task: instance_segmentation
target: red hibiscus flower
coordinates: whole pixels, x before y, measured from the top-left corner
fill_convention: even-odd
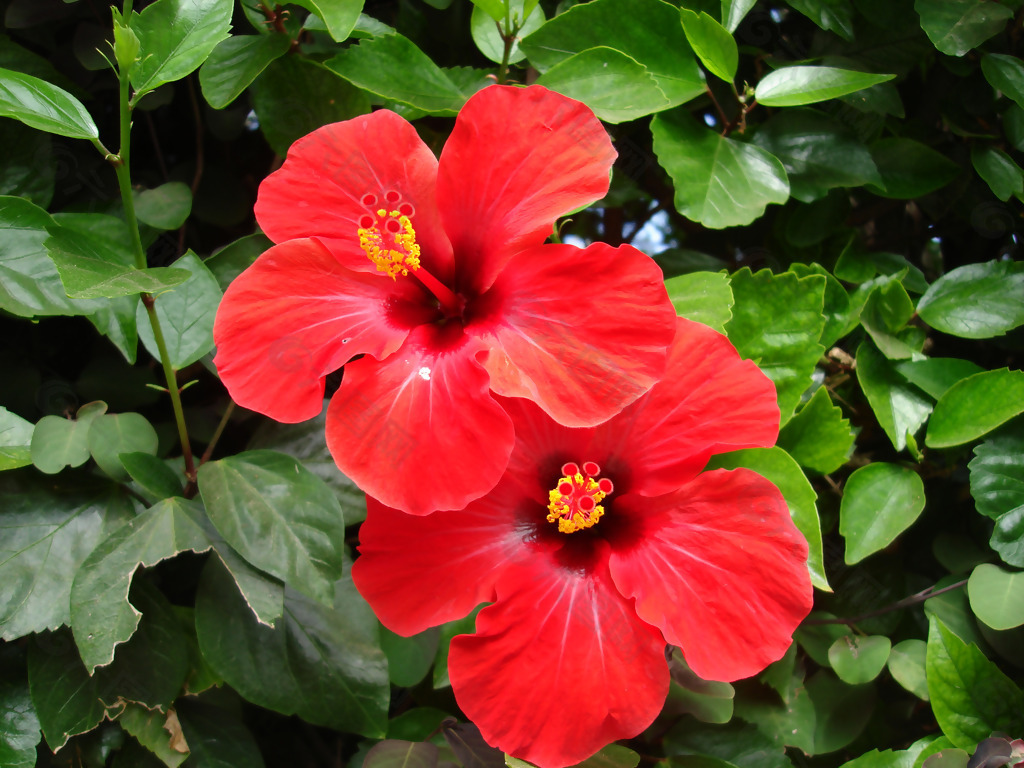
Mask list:
[[[462,616],[482,602],[475,634],[457,636],[450,645],[449,673],[458,703],[491,744],[545,768],[557,768],[581,761],[612,740],[634,736],[651,724],[663,705],[669,682],[665,643],[681,647],[689,666],[704,679],[728,681],[750,676],[783,655],[812,602],[806,541],[792,523],[785,501],[776,487],[748,469],[701,471],[711,454],[775,443],[780,416],[773,385],[751,361],[743,361],[725,337],[700,324],[680,319],[664,378],[644,396],[609,421],[592,428],[565,428],[525,400],[503,402],[515,425],[516,443],[506,472],[493,491],[460,511],[414,518],[371,500],[353,573],[354,582],[386,627],[405,636]]]
[[[604,195],[615,152],[597,118],[583,105],[545,89],[490,86],[467,101],[438,161],[408,122],[386,109],[320,129],[294,143],[282,168],[263,181],[256,206],[257,220],[274,245],[230,285],[219,309],[214,330],[219,374],[236,403],[287,423],[308,419],[321,412],[326,375],[344,366],[343,383],[327,409],[327,443],[340,469],[372,496],[412,514],[459,508],[493,488],[504,470],[514,439],[511,419],[495,396],[530,399],[560,424],[585,427],[603,421],[639,397],[662,373],[675,317],[658,266],[630,246],[544,244],[556,218]]]

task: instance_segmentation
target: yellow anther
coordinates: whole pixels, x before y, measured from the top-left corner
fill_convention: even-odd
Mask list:
[[[378,271],[383,272],[394,279],[400,274],[404,276],[420,267],[420,246],[416,243],[415,232],[409,216],[401,214],[398,210],[377,209],[378,221],[358,229],[359,243],[371,262],[375,264]],[[371,216],[365,216],[366,223],[370,223]]]
[[[573,533],[594,526],[604,514],[604,508],[599,504],[607,495],[596,480],[577,472],[560,478],[555,488],[549,491],[549,500],[547,521],[558,525],[559,533]]]

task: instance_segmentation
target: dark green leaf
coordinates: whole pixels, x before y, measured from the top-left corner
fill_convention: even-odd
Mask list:
[[[0,146],[17,146],[19,151],[7,153],[0,159],[0,195],[18,196],[44,208],[50,205],[55,190],[56,164],[53,149],[53,141],[50,136],[11,119],[0,119]]]
[[[778,446],[788,452],[801,466],[822,474],[830,474],[847,462],[853,446],[854,437],[848,420],[843,418],[841,409],[833,404],[827,390],[822,386],[780,432]]]
[[[432,628],[411,637],[403,637],[394,633],[382,626],[380,630],[380,645],[388,660],[389,677],[393,685],[401,687],[413,687],[423,680],[433,663],[438,649],[439,633],[438,628]]]
[[[24,665],[20,654],[16,663],[10,655],[0,660],[0,764],[6,768],[31,768],[36,765],[36,746],[41,738],[40,725],[31,700],[29,689],[25,676]]]
[[[667,108],[671,104],[657,82],[643,66],[625,54],[608,47],[598,47],[583,51],[559,62],[538,78],[537,83],[584,103],[602,120],[612,123],[626,122]]]
[[[936,48],[947,55],[961,56],[997,33],[1013,15],[1013,11],[1004,5],[986,0],[915,0],[914,6],[920,17],[921,26]]]
[[[887,664],[890,672],[894,679],[904,688],[922,700],[928,700],[928,694],[926,678],[926,642],[918,639],[909,639],[898,643],[892,647]]]
[[[886,547],[918,518],[925,505],[924,487],[920,476],[912,470],[898,465],[881,462],[874,462],[858,469],[849,478],[844,489],[840,514],[840,532],[846,540],[846,564],[853,564]]]
[[[980,367],[970,361],[953,358],[930,358],[925,360],[902,362],[896,365],[897,371],[907,380],[937,400],[957,381],[983,371]]]
[[[271,247],[272,243],[262,232],[240,238],[217,251],[204,262],[218,281],[222,291],[226,291],[231,282],[255,261],[258,256]]]
[[[894,367],[871,343],[866,341],[859,346],[856,355],[857,378],[880,425],[889,437],[896,449],[900,451],[906,447],[908,434],[913,436],[928,418],[933,408],[928,399],[907,383]]]
[[[1008,565],[1024,569],[1024,506],[1014,509],[1000,516],[997,520],[990,539],[990,545]]]
[[[935,448],[944,448],[964,444],[984,435],[1024,411],[1024,372],[1001,369],[993,371],[986,371],[963,379],[952,386],[937,402],[926,434],[926,445]]]
[[[695,53],[708,70],[723,80],[730,82],[734,79],[738,65],[738,50],[736,42],[731,33],[706,12],[697,13],[684,7],[680,11],[681,20],[687,39]]]
[[[99,401],[82,405],[73,421],[56,415],[45,416],[38,422],[33,432],[30,447],[31,460],[39,470],[47,474],[55,474],[67,467],[79,467],[89,459],[88,434],[93,421],[106,411],[106,404]]]
[[[1015,510],[1024,509],[1024,437],[1016,430],[1008,427],[974,448],[974,459],[969,463],[971,492],[978,512],[990,518],[996,519]]]
[[[850,686],[836,679],[826,670],[821,670],[807,681],[807,688],[816,712],[814,736],[814,754],[833,752],[850,744],[864,729],[873,714],[876,690],[870,685]]]
[[[1024,65],[1018,57],[1005,54],[984,53],[981,62],[982,72],[992,87],[1001,92],[1022,107],[1024,107]]]
[[[765,106],[788,107],[810,104],[833,99],[893,79],[896,75],[878,74],[830,67],[797,65],[778,69],[768,74],[758,83],[755,93],[758,102]]]
[[[362,764],[364,768],[434,768],[438,766],[440,752],[437,746],[429,742],[423,742],[417,743],[409,741],[393,739],[388,739],[375,744],[367,753]]]
[[[32,463],[30,448],[34,425],[18,416],[0,405],[0,471],[13,469],[28,465]]]
[[[199,487],[211,520],[224,538],[252,564],[326,604],[330,604],[334,594],[333,583],[341,576],[343,559],[344,523],[340,506],[329,488],[297,461],[285,455],[268,451],[250,451],[203,465],[199,472]]]
[[[414,741],[424,741],[439,731],[442,721],[452,718],[450,714],[442,710],[432,707],[415,707],[389,720],[387,734],[387,739],[400,739]]]
[[[442,729],[445,740],[460,763],[466,768],[505,768],[505,761],[503,752],[487,743],[476,726],[471,723],[453,723],[449,721],[442,724]],[[600,752],[587,760],[584,764],[594,760],[601,761]],[[613,768],[616,762],[613,758],[605,768]],[[628,768],[634,768],[636,761],[630,763],[627,758]]]
[[[134,204],[138,219],[143,223],[158,229],[167,230],[176,229],[182,226],[190,214],[192,206],[192,193],[188,185],[182,182],[169,182],[153,189],[144,190],[135,194]]]
[[[785,170],[777,158],[756,146],[724,137],[700,124],[684,110],[657,114],[651,124],[655,154],[675,184],[675,207],[685,216],[710,228],[720,228],[748,224],[763,214],[768,204],[785,202],[789,195],[789,185]]]
[[[118,718],[118,723],[140,743],[156,756],[168,768],[176,768],[189,757],[188,753],[178,751],[171,746],[172,737],[167,728],[168,715],[157,711],[151,712],[138,704],[128,704]]]
[[[323,20],[333,40],[337,42],[343,42],[349,37],[363,9],[364,0],[295,0],[296,4],[306,8],[314,13]]]
[[[784,697],[784,703],[776,697],[740,697],[736,702],[736,713],[739,718],[755,725],[762,735],[768,738],[775,747],[794,746],[809,754],[814,754],[814,738],[816,719],[815,706],[810,697],[801,671],[789,680],[788,695]]]
[[[783,163],[789,179],[792,196],[806,203],[821,197],[830,189],[838,187],[853,187],[868,183],[882,185],[881,177],[868,149],[852,131],[820,112],[809,109],[782,110],[765,123],[754,138],[756,144],[774,155]]]
[[[994,629],[1007,630],[1024,624],[1024,573],[1012,573],[992,564],[981,564],[976,567],[969,578],[968,593],[971,607],[978,619]]]
[[[861,323],[872,339],[879,350],[890,360],[922,357],[921,350],[923,338],[919,344],[914,337],[918,333],[913,329],[905,330],[907,322],[914,316],[914,305],[902,284],[898,280],[892,279],[879,282],[871,291],[860,315]]]
[[[474,7],[471,15],[470,28],[472,38],[482,54],[495,63],[501,63],[505,56],[505,40],[490,15],[478,7]],[[537,30],[544,24],[545,16],[543,9],[535,3],[529,14],[525,10],[528,0],[503,0],[509,5],[513,18],[525,19],[510,48],[508,58],[509,63],[517,63],[524,59],[526,54],[522,51],[518,41]]]
[[[178,497],[162,501],[116,530],[94,550],[81,566],[71,590],[71,623],[82,660],[90,674],[99,666],[109,664],[114,658],[115,646],[128,640],[135,633],[141,614],[128,600],[133,576],[139,567],[150,567],[183,551],[201,552],[210,548],[213,544],[205,529],[201,505]]]
[[[707,325],[724,334],[726,325],[732,317],[731,309],[734,303],[729,276],[723,273],[696,272],[674,277],[666,281],[666,288],[678,315]]]
[[[724,726],[711,728],[693,719],[683,718],[664,738],[664,748],[668,755],[701,755],[717,758],[740,768],[793,768],[782,747],[774,745],[772,741],[751,724],[741,722],[737,717]]]
[[[198,76],[205,100],[215,109],[222,109],[230,104],[258,77],[271,62],[285,54],[291,46],[291,39],[285,34],[275,33],[264,35],[234,36],[220,42],[203,64]]]
[[[973,166],[978,174],[989,186],[994,195],[1001,201],[1007,201],[1010,197],[1019,196],[1024,192],[1024,172],[1009,155],[995,147],[974,144],[971,150],[971,158]]]
[[[571,55],[596,47],[606,46],[622,52],[645,67],[655,79],[672,106],[687,102],[705,91],[704,81],[680,23],[678,8],[661,0],[597,0],[575,6],[553,18],[521,42],[521,48],[527,55],[531,64],[543,73]]]
[[[828,654],[830,665],[840,680],[851,685],[857,685],[869,682],[875,679],[885,667],[890,654],[892,644],[888,637],[877,635],[864,636],[847,634],[837,639],[830,648]]]
[[[240,714],[201,700],[183,698],[176,703],[176,711],[181,727],[181,731],[194,759],[194,764],[203,768],[263,768],[264,764],[258,745],[243,722]]]
[[[312,723],[376,738],[384,736],[390,694],[384,653],[377,647],[377,623],[370,609],[347,579],[337,583],[333,609],[315,602],[287,589],[284,616],[272,630],[258,623],[218,560],[210,560],[205,570],[196,603],[196,626],[203,655],[225,680],[250,701],[286,714],[294,713]]]
[[[782,448],[775,447],[764,449],[747,449],[713,457],[709,463],[709,468],[734,469],[738,467],[745,467],[758,473],[776,485],[786,499],[794,523],[808,541],[809,549],[808,567],[810,572],[812,584],[823,591],[831,591],[824,570],[824,559],[820,523],[816,506],[817,494],[796,462]]]
[[[870,146],[872,157],[882,177],[882,185],[867,185],[870,191],[887,198],[908,199],[919,197],[943,187],[954,179],[960,172],[960,167],[937,151],[912,139],[895,137],[881,139]]]
[[[980,264],[972,264],[957,268],[938,279],[921,298],[917,310],[922,319],[940,331],[964,338],[987,338],[1000,335],[1024,323],[1024,264],[1006,261],[994,261]]]
[[[846,40],[852,40],[854,36],[853,20],[854,16],[854,9],[848,0],[787,0],[788,4],[809,18],[822,29],[827,31],[831,30]]]
[[[143,492],[153,501],[158,501],[171,497],[181,495],[182,490],[181,482],[176,474],[164,461],[149,453],[141,452],[119,453],[119,459],[126,472],[139,486]]]
[[[185,255],[178,259],[170,270],[191,274],[188,278],[169,291],[155,297],[155,306],[172,367],[179,370],[206,355],[213,347],[213,324],[216,311],[223,294],[216,280],[199,257],[189,250]],[[140,304],[136,315],[140,340],[153,357],[160,360],[160,354],[145,307]]]
[[[927,682],[933,712],[941,729],[954,745],[973,750],[976,744],[996,731],[1015,733],[1024,731],[1024,693],[1008,678],[974,644],[968,645],[947,628],[937,617],[931,616],[927,652]]]
[[[814,369],[824,350],[819,341],[825,321],[821,313],[824,299],[825,279],[817,275],[799,278],[793,273],[773,274],[767,269],[753,274],[745,267],[732,275],[731,285],[736,302],[733,311],[733,317],[726,326],[727,335],[743,357],[755,360],[776,386],[783,425],[789,420],[804,391],[810,386]]]
[[[73,138],[93,140],[98,138],[99,134],[95,123],[82,103],[68,92],[39,78],[6,69],[0,69],[0,116],[14,118],[35,129]]]
[[[156,454],[158,446],[158,437],[156,431],[145,417],[137,413],[126,413],[122,414],[101,414],[94,419],[88,431],[88,444],[90,453],[101,469],[113,479],[121,481],[128,479],[128,474],[121,463],[120,454],[138,452]]]
[[[201,65],[220,42],[228,37],[234,2],[230,0],[158,0],[145,8],[141,14],[134,14],[129,25],[142,44],[139,59],[130,71],[131,83],[135,91],[133,99],[162,85],[185,77]]]
[[[673,647],[669,665],[671,677],[669,694],[664,711],[674,714],[688,714],[705,723],[725,724],[731,720],[733,714],[735,690],[729,683],[702,680],[686,664],[679,649]]]

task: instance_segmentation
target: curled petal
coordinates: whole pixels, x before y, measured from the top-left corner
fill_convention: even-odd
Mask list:
[[[401,346],[409,327],[395,322],[396,310],[422,303],[422,293],[416,286],[346,269],[317,239],[293,240],[270,248],[228,286],[213,325],[217,352],[214,365],[236,403],[284,422],[297,422],[316,416],[322,409],[325,376],[358,354],[386,357]]]
[[[630,533],[615,542],[609,564],[613,580],[623,595],[636,598],[636,611],[641,618],[660,628],[669,643],[680,646],[691,669],[703,679],[729,681],[751,676],[786,653],[795,629],[812,607],[812,591],[807,564],[808,545],[791,520],[785,500],[773,484],[747,469],[705,472],[670,495],[648,498],[632,493],[615,500],[614,514],[628,516]]]
[[[452,276],[452,249],[442,229],[436,199],[437,159],[406,120],[386,109],[322,127],[293,143],[283,165],[261,184],[255,208],[257,220],[268,237],[275,242],[314,236],[327,240],[347,268],[360,271],[376,271],[360,247],[358,233],[362,216],[406,202],[415,210],[411,218],[422,253],[423,262],[438,279],[447,280]],[[385,198],[390,194],[401,199],[392,201]]]
[[[528,87],[489,86],[471,97],[461,110],[440,158],[437,192],[445,228],[459,261],[459,289],[475,294],[488,287],[505,260],[524,248],[541,244],[550,235],[556,218],[602,197],[608,189],[610,169],[616,154],[605,131],[589,107],[539,86]]]
[[[568,426],[592,426],[608,419],[646,392],[662,375],[667,348],[673,340],[675,313],[666,293],[660,268],[648,256],[629,246],[614,248],[598,242],[582,250],[568,245],[546,245],[520,253],[506,265],[488,292],[480,299],[479,312],[466,327],[493,345],[485,361],[493,390],[502,396],[532,399],[558,423]]]
[[[582,761],[613,740],[635,736],[652,722],[663,705],[668,688],[668,672],[664,654],[665,641],[656,630],[638,619],[629,602],[615,590],[604,566],[582,571],[559,566],[546,556],[507,569],[498,583],[496,604],[484,608],[477,618],[477,634],[456,636],[450,646],[449,671],[457,701],[467,717],[479,727],[486,741],[510,754],[546,768],[560,768]]]
[[[461,509],[493,488],[506,467],[515,437],[510,419],[489,392],[487,374],[474,357],[480,345],[468,337],[453,339],[439,338],[446,330],[429,324],[413,330],[403,348],[380,363],[366,358],[347,364],[340,391],[332,399],[327,416],[327,444],[339,468],[365,492],[389,506],[414,515],[424,515],[439,510]]]

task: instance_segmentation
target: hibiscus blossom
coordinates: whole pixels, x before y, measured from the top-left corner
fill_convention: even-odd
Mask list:
[[[516,442],[507,470],[493,491],[460,511],[413,518],[370,499],[352,577],[384,625],[403,636],[467,615],[476,604],[489,603],[477,616],[475,634],[457,636],[450,645],[449,673],[458,704],[493,746],[545,768],[578,763],[612,740],[636,735],[651,724],[663,705],[669,683],[665,644],[679,646],[693,671],[705,679],[728,681],[750,676],[782,656],[812,603],[806,542],[792,522],[784,499],[773,484],[748,469],[701,471],[712,454],[774,443],[780,422],[774,386],[751,361],[743,361],[725,337],[701,324],[679,319],[664,378],[639,400],[608,421],[592,428],[567,428],[556,423],[530,401],[504,401],[515,426]]]
[[[286,423],[306,420],[321,412],[326,375],[344,366],[343,380],[327,411],[327,443],[339,467],[365,491],[388,504],[415,514],[459,508],[493,488],[504,470],[514,441],[512,421],[497,396],[530,399],[560,424],[587,427],[611,417],[646,391],[662,373],[674,315],[658,266],[630,246],[544,244],[557,217],[604,196],[615,152],[599,121],[584,105],[545,89],[491,86],[472,96],[461,112],[438,161],[408,122],[386,109],[319,129],[293,144],[284,165],[260,185],[256,218],[274,245],[232,283],[222,301],[214,327],[219,375],[237,403]]]

